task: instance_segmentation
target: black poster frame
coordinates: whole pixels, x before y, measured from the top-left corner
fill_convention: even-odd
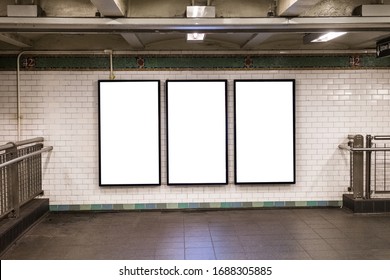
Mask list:
[[[167,154],[167,184],[170,185],[228,185],[228,115],[227,94],[228,84],[227,80],[219,79],[215,79],[213,80],[167,80],[165,85],[166,101],[166,132]],[[170,108],[169,103],[169,85],[175,83],[193,83],[217,83],[224,83],[224,104],[222,104],[224,112],[224,136],[225,140],[223,144],[224,146],[224,168],[225,172],[224,176],[224,180],[219,182],[201,182],[201,180],[197,181],[187,182],[183,181],[179,182],[173,182],[170,178],[171,173],[170,162],[171,161],[170,154],[170,136],[169,113]],[[203,113],[199,107],[199,114]],[[208,102],[205,99],[204,102]],[[204,136],[207,137],[207,135]]]
[[[235,184],[240,185],[272,184],[296,184],[296,129],[295,118],[296,114],[295,109],[295,79],[238,79],[234,81],[234,180]],[[291,83],[291,94],[292,114],[291,118],[292,124],[292,133],[290,141],[292,142],[292,155],[290,155],[292,158],[292,176],[291,180],[285,180],[263,181],[253,181],[243,180],[239,178],[238,173],[239,166],[238,165],[238,158],[240,153],[237,142],[238,135],[237,134],[238,127],[237,126],[237,118],[240,118],[237,115],[237,94],[238,96],[237,87],[237,83],[263,83],[261,82],[274,83],[282,83],[286,82]],[[263,135],[267,137],[271,143],[273,135]],[[267,147],[271,149],[276,147]],[[259,169],[258,172],[262,172]]]
[[[103,187],[116,186],[160,186],[161,184],[161,112],[160,105],[161,107],[160,92],[161,92],[160,87],[161,83],[160,80],[98,80],[98,125],[99,159],[99,186]],[[101,89],[102,83],[157,83],[157,89],[155,93],[157,100],[156,99],[157,106],[156,110],[157,118],[157,132],[158,138],[157,142],[158,148],[157,152],[158,168],[158,180],[155,181],[157,182],[143,183],[126,182],[122,183],[112,183],[102,182],[102,135],[103,131],[102,126],[102,118]],[[113,152],[120,153],[122,149],[126,149],[126,147],[118,147],[112,146]],[[144,124],[141,119],[139,119],[140,123]]]

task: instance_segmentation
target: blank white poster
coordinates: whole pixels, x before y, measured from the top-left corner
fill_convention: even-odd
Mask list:
[[[159,105],[160,81],[99,81],[99,125],[100,159],[100,185],[160,185],[160,124]]]
[[[227,184],[227,146],[226,93],[227,83],[225,80],[203,81],[192,81],[166,81],[167,107],[167,123],[168,133],[167,137],[168,143],[168,184]]]
[[[237,80],[234,82],[235,88],[235,183],[240,184],[273,183],[291,184],[295,183],[295,151],[294,98],[295,80]]]

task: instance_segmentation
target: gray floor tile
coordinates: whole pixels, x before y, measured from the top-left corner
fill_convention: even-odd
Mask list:
[[[216,258],[215,254],[214,249],[213,247],[207,247],[203,248],[189,248],[185,249],[185,259],[192,260],[215,260]]]
[[[271,209],[269,210],[245,210],[188,212],[184,211],[160,212],[130,212],[108,213],[89,212],[83,213],[51,213],[34,226],[7,251],[2,254],[1,259],[91,259],[143,260],[166,259],[178,260],[185,259],[199,260],[228,259],[274,260],[335,259],[390,259],[390,215],[355,215],[341,209]]]
[[[334,250],[311,250],[313,251],[308,251],[308,253],[312,259],[317,260],[341,260],[346,258],[341,255],[341,254]]]
[[[188,241],[186,240],[185,244],[185,248],[204,248],[211,247],[213,246],[211,241]]]
[[[186,254],[185,257],[186,260],[216,260],[216,258],[214,254]]]
[[[210,254],[214,255],[214,248],[212,247],[205,247],[201,248],[186,248],[184,253],[194,255],[206,254],[210,255]]]
[[[247,260],[248,258],[247,254],[245,253],[216,253],[216,259],[219,260]]]
[[[189,237],[185,237],[185,242],[186,244],[190,244],[194,242],[212,242],[212,240],[211,236],[191,236]]]
[[[239,242],[239,235],[216,235],[212,236],[212,241],[215,242],[231,242],[235,243]]]
[[[315,231],[320,237],[328,239],[333,238],[346,238],[346,235],[340,230],[336,228],[332,228],[334,229],[315,229]]]
[[[302,247],[304,249],[308,252],[310,253],[312,252],[325,251],[330,251],[335,249],[324,240],[322,239],[307,239],[305,240],[298,240],[298,242]]]

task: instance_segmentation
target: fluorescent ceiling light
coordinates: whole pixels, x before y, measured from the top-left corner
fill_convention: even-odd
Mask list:
[[[327,42],[343,35],[347,33],[348,32],[328,32],[330,33],[321,34],[316,38],[312,39],[311,42]]]
[[[186,17],[189,18],[215,18],[215,7],[213,6],[187,6]]]
[[[187,41],[192,42],[201,42],[203,41],[205,37],[205,33],[188,33],[187,36]]]

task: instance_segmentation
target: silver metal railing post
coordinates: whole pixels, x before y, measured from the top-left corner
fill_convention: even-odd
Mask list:
[[[371,150],[367,150],[366,153],[366,184],[365,197],[366,199],[370,199],[371,195],[371,158],[372,152]],[[373,137],[370,135],[366,135],[366,148],[372,148],[372,141]]]

